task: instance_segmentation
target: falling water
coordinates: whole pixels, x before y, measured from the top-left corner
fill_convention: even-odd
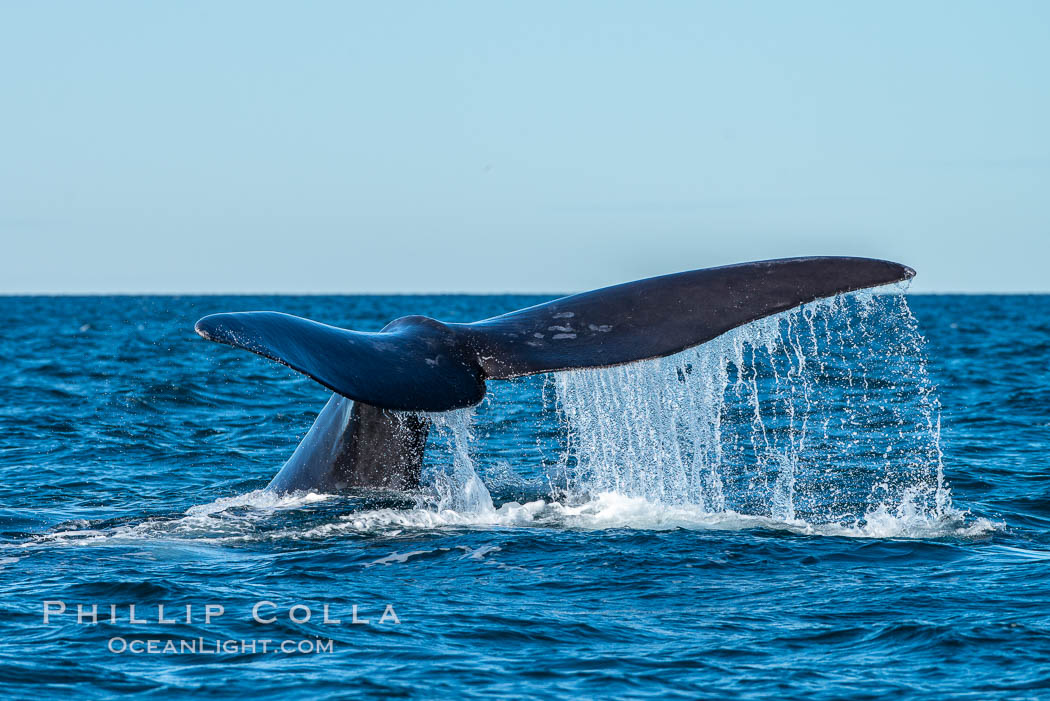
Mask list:
[[[490,493],[478,475],[471,452],[474,439],[473,423],[474,413],[473,407],[456,411],[426,414],[431,422],[431,430],[437,442],[445,445],[445,450],[438,453],[448,458],[428,465],[431,478],[425,481],[429,483],[429,489],[420,496],[421,506],[440,511],[449,510],[462,513],[476,513],[492,511],[493,504]]]
[[[787,521],[854,524],[886,512],[940,518],[952,509],[942,474],[938,401],[927,373],[923,340],[903,294],[865,294],[834,297],[741,327],[709,343],[666,358],[599,370],[578,370],[551,375],[556,406],[562,417],[567,450],[554,469],[568,501],[579,503],[605,493],[617,493],[662,504],[694,506],[713,513],[729,510]]]

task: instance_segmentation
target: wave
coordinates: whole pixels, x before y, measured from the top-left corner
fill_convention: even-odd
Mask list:
[[[586,502],[572,504],[544,498],[523,502],[511,501],[485,508],[462,510],[447,508],[349,508],[344,496],[303,493],[278,496],[264,489],[190,508],[179,517],[152,517],[136,523],[88,529],[86,523],[70,524],[39,536],[25,545],[95,545],[147,540],[166,540],[203,544],[275,541],[315,541],[349,536],[390,537],[411,533],[465,529],[537,529],[597,532],[615,530],[663,531],[676,530],[742,531],[759,530],[781,532],[801,536],[876,539],[981,539],[1004,528],[1002,524],[954,510],[936,517],[910,503],[892,505],[880,504],[852,522],[816,523],[799,518],[785,519],[731,511],[709,512],[697,505],[670,505],[612,492],[601,493]],[[321,504],[338,507],[335,512],[320,512],[321,520],[307,518],[289,524],[281,520],[282,515],[307,515]]]

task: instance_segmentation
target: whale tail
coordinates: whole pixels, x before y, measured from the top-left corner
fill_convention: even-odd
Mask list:
[[[485,381],[568,369],[605,367],[670,355],[712,339],[736,327],[821,298],[909,279],[915,271],[893,262],[861,258],[819,257],[764,261],[666,275],[573,295],[477,322],[448,324],[416,315],[395,320],[379,332],[362,332],[339,328],[274,311],[213,314],[196,322],[196,333],[207,339],[245,349],[287,365],[345,397],[385,409],[407,411],[446,411],[476,404],[485,396]]]
[[[710,340],[738,326],[826,297],[910,279],[915,271],[893,262],[860,258],[816,257],[763,261],[666,275],[569,296],[473,323],[445,323],[417,315],[394,320],[378,332],[352,331],[281,313],[267,311],[217,314],[200,319],[194,329],[204,338],[242,348],[284,364],[316,380],[336,393],[303,441],[270,486],[277,491],[312,489],[328,491],[352,487],[410,488],[418,481],[429,422],[424,416],[407,419],[403,412],[441,412],[474,405],[484,399],[487,381],[569,369],[605,367],[670,355]]]

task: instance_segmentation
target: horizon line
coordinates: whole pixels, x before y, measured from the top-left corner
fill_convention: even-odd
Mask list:
[[[460,291],[352,292],[314,291],[291,292],[287,291],[272,291],[268,292],[250,291],[246,292],[160,291],[141,292],[127,291],[113,291],[101,292],[97,291],[37,292],[0,292],[0,298],[29,297],[171,297],[252,296],[319,296],[365,297],[371,296],[566,296],[588,291],[582,290],[577,292],[509,291],[476,292]],[[1036,291],[922,291],[912,292],[905,290],[904,294],[912,296],[1050,296],[1050,290]],[[894,294],[888,291],[879,294]]]

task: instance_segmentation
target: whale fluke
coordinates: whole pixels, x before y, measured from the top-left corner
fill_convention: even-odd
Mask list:
[[[483,400],[487,381],[569,369],[605,367],[670,355],[711,340],[738,326],[826,297],[907,280],[915,274],[911,268],[889,261],[842,257],[808,257],[755,262],[665,275],[578,294],[472,323],[446,323],[417,315],[394,320],[378,332],[358,332],[271,311],[214,314],[201,319],[194,328],[202,337],[251,351],[302,372],[335,392],[341,399],[330,402],[295,454],[271,485],[275,489],[338,489],[348,486],[411,486],[417,480],[429,423],[424,417],[407,422],[397,412],[439,412],[471,406]],[[345,399],[356,402],[351,411]]]
[[[915,275],[911,269],[895,263],[873,259],[824,257],[771,260],[666,275],[577,294],[474,323],[446,323],[416,315],[395,320],[379,332],[361,332],[338,328],[291,315],[268,311],[214,314],[198,321],[195,330],[204,338],[249,350],[298,370],[345,397],[385,409],[408,411],[445,411],[477,404],[485,396],[485,381],[574,368],[604,367],[669,355],[710,340],[738,326],[824,297],[904,280]]]

